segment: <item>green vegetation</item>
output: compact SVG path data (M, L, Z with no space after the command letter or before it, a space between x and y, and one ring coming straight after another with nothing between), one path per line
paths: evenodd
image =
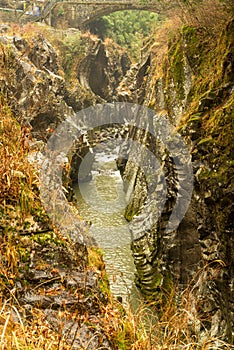
M172 76L175 83L175 89L180 100L181 98L181 100L185 97L184 90L184 82L185 80L184 63L185 65L183 51L181 47L181 43L175 43L170 49L168 53L168 55L172 63L170 68L171 70L171 76Z
M151 34L155 27L159 25L161 20L158 14L150 12L144 11L139 11L135 10L133 11L121 11L113 13L107 16L104 16L98 20L95 21L90 24L90 28L91 32L98 35L103 39L107 38L111 38L115 42L126 49L132 58L136 60L140 58L140 51L146 38Z
M183 32L183 40L189 44L188 50L189 54L188 58L191 66L196 73L191 91L189 95L191 106L189 113L183 121L182 133L194 127L199 128L197 133L196 146L193 150L193 157L201 160L205 162L210 170L204 182L204 186L212 191L212 197L217 199L223 186L227 188L231 186L233 167L231 160L233 159L233 122L234 114L233 109L234 97L232 89L233 75L233 64L230 58L233 51L233 30L234 24L232 20L228 26L221 34L217 42L209 43L202 41L202 36L201 32L187 28ZM195 54L199 51L199 57ZM225 210L222 209L223 215Z
M66 80L70 80L74 74L74 68L78 61L79 62L84 54L84 47L82 43L81 33L77 30L75 33L71 33L67 32L66 34L62 33L56 32L51 36L51 41L54 46L57 47L61 61L61 63Z

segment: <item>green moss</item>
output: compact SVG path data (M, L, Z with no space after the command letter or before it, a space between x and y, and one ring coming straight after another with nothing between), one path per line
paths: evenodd
M125 210L124 217L125 215L126 220L130 222L133 218L136 213L136 210L134 210L133 206L128 205Z
M194 81L189 96L189 100L191 103L190 115L199 112L204 114L213 108L220 106L228 96L234 78L233 71L234 71L231 57L233 56L234 48L233 37L234 21L231 21L221 33L219 38L215 40L214 38L210 39L206 33L200 29L195 30L191 36L185 29L184 38L186 45L186 54L190 64L194 72Z
M17 248L19 255L20 261L23 263L29 263L30 261L30 250L24 247L20 246L18 246L18 250Z
M46 246L53 243L57 246L65 246L66 243L61 239L52 231L46 233L36 234L31 236L32 240L36 242L42 246Z
M99 271L100 275L100 289L102 293L106 298L110 298L110 289L108 276L105 269L105 264L103 258L103 251L99 248L94 247L90 247L89 249L88 247L88 266L94 269Z
M184 67L185 64L184 57L183 49L180 41L176 43L170 48L168 55L170 63L170 73L169 77L173 79L175 85L175 89L179 98L183 100L185 96L184 85L185 78Z
M191 27L186 25L185 24L182 28L182 38L183 46L185 47L186 55L187 58L191 68L196 71L199 69L200 63L202 59L203 45L201 38L201 32L199 32L198 28Z
M197 41L195 46L200 47L199 54L200 58L197 62L197 66L195 71L193 85L189 95L190 107L188 113L181 126L180 131L191 138L193 142L192 158L203 163L196 175L197 182L196 186L200 196L204 201L210 213L210 222L222 241L222 250L228 252L228 246L230 227L230 223L232 220L232 208L234 161L233 129L234 123L234 118L233 63L234 43L233 39L234 21L231 21L220 35L218 39L212 41L213 47L206 45L205 37L199 36L200 43ZM188 41L188 50L191 54L191 45ZM228 266L231 262L225 261Z
M163 281L162 286L161 288L166 297L168 297L171 293L173 289L174 285L172 276L169 272L168 270L165 275L163 277Z
M174 55L174 59L172 63L172 74L175 80L176 84L176 86L175 87L181 99L185 98L184 97L184 91L183 86L185 78L184 73L184 60L183 53L179 46L178 45Z

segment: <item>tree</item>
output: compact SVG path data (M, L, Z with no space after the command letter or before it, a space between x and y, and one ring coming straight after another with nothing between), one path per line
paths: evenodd
M119 11L103 17L95 21L90 24L90 28L91 32L98 35L103 39L110 38L118 44L127 49L132 58L135 59L139 57L139 53L143 43L143 40L147 38L153 30L160 22L160 18L158 14L146 11L132 10L134 11Z

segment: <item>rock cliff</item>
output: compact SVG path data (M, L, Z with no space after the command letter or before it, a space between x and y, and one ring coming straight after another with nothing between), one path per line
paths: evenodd
M1 91L8 99L18 121L22 124L31 126L33 135L44 140L48 138L50 131L54 130L58 124L76 111L94 104L106 100L110 100L115 93L115 89L130 65L130 61L125 52L119 49L114 49L112 44L106 45L99 39L95 37L84 36L79 40L77 39L81 52L79 57L71 57L67 54L70 60L64 64L58 54L66 50L66 46L59 43L57 51L40 33L36 33L29 40L19 36L2 36L0 40L1 48ZM71 80L66 84L63 71L67 69L66 65L72 64L72 75ZM66 56L66 52L62 53Z
M163 180L159 172L156 185L146 181L144 173L131 161L125 162L120 159L119 164L128 192L130 184L134 184L131 199L126 210L126 218L131 221L130 226L134 239L132 245L133 254L138 273L136 279L137 284L144 294L159 302L174 289L187 287L190 280L190 312L196 319L194 331L201 338L208 331L210 335L223 340L231 340L233 328L233 283L234 274L233 245L233 206L232 202L233 190L233 144L232 139L234 111L234 43L233 39L234 21L231 21L217 39L211 39L204 28L195 28L184 26L179 36L170 39L167 52L162 53L164 43L151 43L150 49L143 51L142 62L131 68L118 88L119 100L145 104L154 110L159 119L165 117L181 135L189 150L191 157L186 163L192 162L194 177L194 190L189 207L183 219L176 230L166 231L167 224L172 220L171 215L179 193L186 198L190 190L182 180L186 175L186 168L175 167L175 156L179 159L182 167L183 151L178 143L173 158L168 150L162 150L157 142L144 131L131 130L128 136L149 147L158 157L166 186L166 200L160 217L156 224L152 219L152 207L156 208L160 206ZM132 158L137 157L132 147ZM158 122L152 126L156 130ZM218 341L213 346L218 348Z
M122 53L118 52L109 59L105 45L96 38L83 37L83 44L86 43L86 51L76 63L82 66L78 71L74 68L75 76L68 80L66 67L58 55L61 42L56 50L41 33L27 35L11 35L11 26L5 26L6 30L0 38L0 107L1 113L0 153L2 157L0 203L0 253L1 287L0 291L3 308L1 314L0 327L3 339L2 346L9 349L14 347L10 334L13 326L17 334L14 343L23 348L47 348L53 346L66 348L115 349L118 330L115 337L112 329L114 320L107 321L109 309L115 319L118 313L121 320L120 311L111 306L108 294L109 289L101 254L94 249L89 251L84 243L83 233L87 234L87 226L79 215L74 206L69 206L70 213L76 217L76 225L67 216L67 222L58 232L44 210L39 195L38 173L28 161L43 156L45 143L59 124L78 110L104 100L82 84L85 80L92 86L92 75L96 54L101 62L101 69L108 77L106 86L111 90L111 84L116 84L113 77L116 73L121 80L125 65L118 66L115 71L114 62L122 59ZM78 141L77 152L72 153L73 163L89 150L89 144L83 139ZM54 189L50 186L49 167L40 188L46 183L43 200ZM4 318L4 307L9 315L3 330ZM60 187L53 193L58 193L61 188L64 197L64 184L60 183ZM62 206L63 214L69 208ZM20 334L23 323L24 337ZM90 67L86 76L85 66ZM10 317L11 327L7 326ZM41 330L40 341L37 337ZM75 85L73 90L72 79ZM81 63L84 58L86 63ZM107 324L109 328L104 330ZM27 333L26 329L30 325Z

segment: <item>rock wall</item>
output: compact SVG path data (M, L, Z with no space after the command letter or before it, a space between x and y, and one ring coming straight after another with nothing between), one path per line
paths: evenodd
M59 42L57 49L39 32L34 28L31 36L25 35L19 36L11 35L11 27L7 26L5 34L0 39L0 90L2 95L6 100L16 119L26 131L29 143L35 151L42 151L45 144L60 123L70 117L75 117L77 111L94 104L105 101L102 97L110 98L110 94L114 92L114 86L122 77L129 64L127 57L123 52L112 48L111 58L107 58L109 50L98 38L83 35L79 42L81 52L84 47L86 48L78 58L73 51L75 57L71 57L69 49L65 47L64 43ZM77 167L85 154L89 152L89 144L86 138L82 138L70 149L70 153L64 157L70 160L71 166L64 166L63 179L65 185L69 187L70 178L77 180ZM60 185L61 198L65 196L61 179L53 180L53 170L48 162L43 183L43 201L49 203L54 184L57 180ZM73 226L72 211L68 206L66 210L71 214L69 227L60 228L64 233L76 239L80 244L84 243L83 233L87 234L85 224L81 221L79 227ZM103 86L103 92L106 88L109 92L101 97L94 94L99 92L95 90L94 83L95 79L101 76L94 76L95 59L99 63L97 72L108 78L105 86L104 81L99 81L100 87ZM72 66L72 77L67 79L65 69L62 65L62 61L57 52L62 48L64 56L67 55L70 60L67 64ZM82 175L82 181L90 177L90 169L86 168L86 173ZM52 29L48 34L56 42L56 35ZM58 211L64 212L65 208L62 206ZM75 40L77 40L77 31L75 31ZM71 195L69 191L68 198Z
M116 90L120 82L130 67L130 60L126 52L120 48L116 49L112 42L107 42L105 43L100 39L94 37L92 40L89 40L84 53L84 58L77 64L77 77L81 85L87 90L91 89L92 92L106 101L112 101L114 96L116 95Z
M60 122L76 112L91 105L109 100L113 97L117 86L130 65L130 61L125 52L120 49L104 43L99 39L85 35L81 37L80 44L83 53L77 58L75 57L75 62L72 67L72 81L66 81L58 52L40 33L28 39L18 36L11 36L6 33L0 39L1 58L0 62L1 66L0 87L3 94L8 99L16 117L20 123L32 127L32 131L33 135L40 139L46 140L50 134ZM67 50L64 45L61 50ZM74 57L69 57L72 63ZM71 85L76 86L71 88ZM7 30L11 29L9 26Z
M65 90L65 86L63 78L58 73L58 60L56 52L48 42L42 38L38 38L30 42L20 37L11 37L3 36L1 39L1 90L9 102L18 120L22 125L31 126L35 135L39 138L46 139L45 135L48 128L54 129L58 123L71 113L68 106L64 102L63 97Z
M189 149L194 173L194 184L193 195L187 212L177 229L168 233L164 230L168 223L179 191L178 179L186 174L175 168L172 157L155 142L149 139L145 132L131 129L128 136L149 147L151 151L157 150L156 156L160 159L162 172L167 184L166 201L159 219L156 224L148 225L152 219L152 210L147 209L160 205L163 182L160 173L152 191L151 182L146 183L144 174L130 160L126 164L119 159L119 164L128 193L130 184L134 184L131 199L126 210L126 218L131 221L130 226L134 239L132 246L137 272L136 282L143 293L160 302L172 289L185 288L190 280L191 315L195 318L195 329L200 339L208 331L211 336L231 341L233 325L233 280L234 276L233 243L233 207L232 203L233 189L233 148L232 135L233 131L234 73L234 43L233 39L234 21L231 21L216 40L202 28L184 27L179 36L170 40L167 53L159 59L160 46L153 44L149 50L143 52L142 62L132 67L118 87L118 96L120 100L144 104L153 109L158 118L166 118L181 134ZM189 189L182 186L182 195L186 197ZM137 157L133 148L130 152L133 158ZM178 146L178 158L182 157ZM218 340L214 346L218 347Z

